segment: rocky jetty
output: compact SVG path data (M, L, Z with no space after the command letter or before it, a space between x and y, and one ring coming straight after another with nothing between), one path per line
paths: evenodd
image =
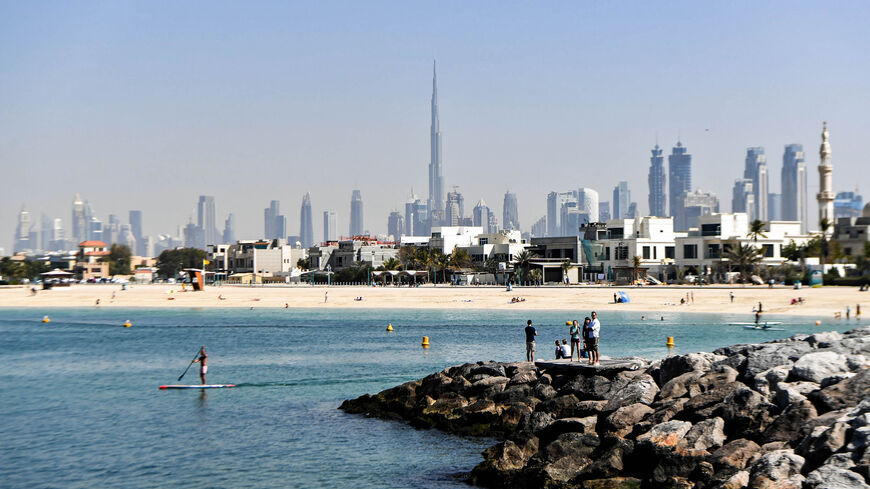
M708 352L673 356L651 363L634 358L621 366L598 369L551 363L480 363L457 366L378 393L343 402L341 408L347 412L405 421L417 426L461 434L496 436L503 440L483 452L483 460L469 475L470 483L493 488L569 488L604 489L637 488L762 489L785 488L870 489L870 326L842 334L834 332L800 335L763 344L737 345Z

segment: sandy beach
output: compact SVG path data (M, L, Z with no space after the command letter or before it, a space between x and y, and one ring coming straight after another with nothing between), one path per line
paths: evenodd
M203 291L182 290L181 285L128 285L126 291L116 284L83 284L39 291L33 296L29 287L0 287L0 307L110 307L210 308L221 307L310 308L495 309L526 311L543 310L628 310L667 313L672 312L695 312L741 314L749 316L761 300L765 314L781 314L807 316L829 319L850 306L854 317L857 304L870 303L870 292L861 292L855 287L830 287L795 290L791 288L743 287L675 287L661 286L633 288L573 286L567 287L521 287L509 292L502 287L454 287L442 285L413 288L382 287L268 286L264 287L230 286L208 287ZM618 291L628 292L631 303L614 303L613 294ZM791 305L791 299L804 297L804 305ZM679 301L689 294L689 303L681 305ZM524 298L524 302L510 303L513 297ZM734 293L734 303L730 301L729 291Z

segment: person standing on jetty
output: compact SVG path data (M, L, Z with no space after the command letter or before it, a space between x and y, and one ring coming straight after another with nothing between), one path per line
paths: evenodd
M531 362L535 362L535 337L537 334L536 329L532 325L532 321L528 320L525 328L526 342L526 355L527 361Z
M597 314L594 310L591 314L591 321L589 325L589 333L590 337L589 341L590 359L590 365L595 365L599 364L599 350L600 324Z
M204 385L206 384L206 376L208 368L207 365L207 355L205 347L201 346L200 354L198 358L193 363L201 363L200 372L201 384Z
M579 324L577 320L574 320L570 328L569 328L571 352L570 353L569 361L573 361L574 354L576 350L577 356L577 360L580 361L581 356L579 343L580 343L581 330Z

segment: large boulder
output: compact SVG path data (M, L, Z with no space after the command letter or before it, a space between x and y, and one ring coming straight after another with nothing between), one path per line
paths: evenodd
M729 472L746 468L748 462L759 453L760 449L759 445L750 440L741 438L728 442L722 447L712 453L711 460L717 471Z
M539 442L536 436L522 434L483 450L483 456L484 460L473 469L469 477L470 483L492 487L498 487L508 483L525 468L530 458L538 452Z
M828 427L820 426L814 429L812 433L803 439L796 451L805 458L809 468L815 468L821 465L830 456L844 448L847 443L847 434L849 427L845 422L836 422Z
M800 489L804 480L801 470L804 464L804 459L790 450L776 450L763 455L751 466L749 487L753 489Z
M717 449L723 445L726 439L723 429L724 429L725 423L723 419L719 417L710 419L699 422L691 427L679 444L681 448L692 450L702 450L711 451Z
M843 335L835 331L829 331L827 332L821 332L810 335L805 341L815 348L829 348L843 339Z
M830 376L847 372L850 370L847 364L847 359L845 355L829 351L819 351L805 354L796 361L792 367L791 371L791 375L797 379L819 383L825 378Z
M609 395L609 400L605 407L605 411L614 411L622 407L637 403L650 405L659 391L658 385L650 375L644 373L624 380L618 377L613 381L613 385Z
M801 430L810 420L815 419L818 415L817 411L813 404L807 400L789 405L765 429L761 438L764 443L776 442L778 441L785 442L793 446L802 438Z
M821 413L846 408L850 408L855 406L870 394L870 369L865 369L858 372L852 377L824 388L818 391L811 393L809 397L814 403Z
M592 464L592 454L600 445L600 439L595 436L576 433L564 433L540 450L541 466L532 468L544 474L547 480L566 483L584 471L586 467Z
M621 407L606 417L602 426L602 432L608 432L619 437L623 437L631 433L635 426L646 416L654 412L652 408L642 403L635 403L630 405Z
M647 432L637 437L637 443L646 443L661 447L675 447L691 428L693 423L685 421L669 421L655 426Z
M807 343L802 341L800 342L776 343L770 343L759 345L746 351L746 361L743 367L743 379L753 379L757 374L776 366L790 364L797 360L803 355L812 351L812 347Z
M831 456L821 467L809 473L804 484L804 489L870 489L870 485L867 484L861 475L851 470L856 465L848 455L842 454Z
M718 407L716 414L725 420L725 433L730 438L736 438L741 436L760 437L761 433L770 423L774 414L777 410L776 406L770 403L760 394L743 385L733 390Z
M659 366L658 371L658 380L660 384L664 384L675 377L690 372L707 372L715 362L726 359L725 356L713 353L692 353L684 355L678 355L664 359Z

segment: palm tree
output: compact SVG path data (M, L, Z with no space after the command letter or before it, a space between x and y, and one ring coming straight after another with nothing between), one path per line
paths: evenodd
M524 250L515 256L515 265L518 271L518 277L520 281L527 279L528 273L531 263L532 257L532 253L527 250Z
M632 280L636 282L640 277L640 272L642 261L640 256L636 255L632 257L632 275L633 279Z
M566 259L560 264L563 274L563 281L564 281L568 274L568 273L572 267L570 260Z
M449 265L452 267L457 269L462 268L467 268L471 266L472 260L467 250L460 248L456 248L449 256Z
M827 238L827 232L831 226L831 222L826 218L821 218L819 222L820 231L821 235L820 260L822 275L824 278L825 268L825 259L829 252L829 244Z
M384 270L402 270L402 263L398 259L390 257L383 262L383 266Z
M748 277L747 270L752 268L762 260L759 250L752 245L746 244L731 248L725 253L725 257L739 268L745 284Z
M766 238L767 237L764 233L765 222L759 219L755 219L750 223L749 232L747 236L753 238L753 242L757 243L758 237Z

